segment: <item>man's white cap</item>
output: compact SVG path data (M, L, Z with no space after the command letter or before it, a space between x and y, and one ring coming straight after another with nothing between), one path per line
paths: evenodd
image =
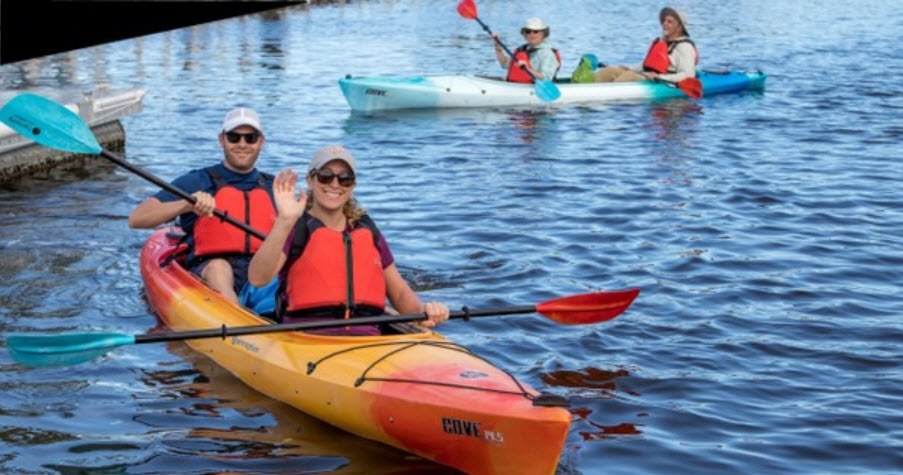
M229 111L225 116L223 123L222 132L229 132L241 126L248 126L252 127L262 134L263 132L258 115L255 111L249 108L239 107Z

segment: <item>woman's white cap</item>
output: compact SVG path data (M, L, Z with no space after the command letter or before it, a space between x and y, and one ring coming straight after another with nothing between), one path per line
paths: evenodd
M354 158L348 150L339 145L333 144L321 148L314 153L308 166L308 173L320 168L330 161L338 159L347 163L352 172L356 174L356 167Z

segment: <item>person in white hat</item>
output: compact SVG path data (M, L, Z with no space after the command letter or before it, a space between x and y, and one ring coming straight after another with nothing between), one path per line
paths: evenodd
M181 229L186 233L189 250L185 263L187 268L228 299L237 302L239 294L247 282L247 269L251 255L263 244L261 240L213 216L214 209L218 209L264 233L268 233L275 220L276 213L271 191L273 177L258 171L255 166L265 141L264 133L258 114L250 108L237 107L226 113L217 138L223 151L223 161L213 166L193 170L173 180L172 185L193 196L197 201L193 204L163 189L149 197L131 212L128 223L131 228L153 228L178 218Z
M662 36L654 40L642 64L630 67L626 66L607 66L595 72L595 82L619 82L649 80L658 80L675 83L687 78L695 77L698 60L698 52L687 31L688 22L686 15L670 7L663 7L659 13L659 19L662 29Z
M449 311L447 305L434 301L424 304L400 275L386 241L374 222L353 197L358 172L354 158L348 150L338 145L328 145L315 152L307 167L306 179L307 191L295 192L299 175L289 168L278 173L272 186L278 213L274 227L249 265L249 283L255 286L266 284L278 275L279 287L277 297L276 320L289 322L342 319L386 314L386 300L390 301L395 311L403 313L425 313L428 319L420 323L425 327L432 327L448 319ZM350 325L343 327L315 331L319 333L350 335L380 335L380 328L375 325Z
M534 78L541 80L553 81L561 65L560 53L547 40L550 34L550 28L539 18L528 18L520 31L526 40L524 44L513 50L514 58L512 59L497 40L500 36L494 31L490 35L493 40L498 61L500 66L508 70L506 80L510 82L532 83Z

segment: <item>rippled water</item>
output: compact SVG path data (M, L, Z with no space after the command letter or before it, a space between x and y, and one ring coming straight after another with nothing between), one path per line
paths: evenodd
M769 74L765 92L653 103L362 115L351 114L335 81L345 75L500 74L481 28L456 16L454 6L409 0L295 8L198 26L1 67L4 89L91 87L99 83L146 88L143 113L124 118L128 159L167 179L219 159L215 137L223 112L240 101L260 110L269 137L260 166L267 170L303 165L315 147L342 142L358 155L362 180L357 194L387 235L402 272L424 296L471 307L529 304L571 293L638 286L643 291L629 312L602 326L564 327L531 315L446 324L441 331L536 387L572 397L574 422L559 470L563 473L893 473L903 467L903 388L901 381L903 230L900 147L903 130L903 57L896 48L903 25L903 4L891 2L693 2L687 9L704 66L761 69ZM253 391L180 343L122 348L95 362L70 368L24 369L0 352L0 471L7 473L395 473L440 471L441 467L334 429ZM0 333L100 330L142 333L157 325L145 302L136 259L147 232L127 229L126 216L154 187L120 169L75 178L25 180L0 193ZM479 1L480 17L514 44L514 33L527 15L546 19L570 72L582 52L595 52L605 63L637 62L656 29L657 4L635 0L613 4L554 0L533 5L496 1Z

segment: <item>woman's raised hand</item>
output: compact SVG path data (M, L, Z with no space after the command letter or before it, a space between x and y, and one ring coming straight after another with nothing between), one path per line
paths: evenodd
M278 173L275 178L273 184L273 194L278 214L281 217L297 219L302 215L306 207L307 199L307 195L306 191L302 189L296 198L295 188L298 180L298 174L289 168L286 168Z

